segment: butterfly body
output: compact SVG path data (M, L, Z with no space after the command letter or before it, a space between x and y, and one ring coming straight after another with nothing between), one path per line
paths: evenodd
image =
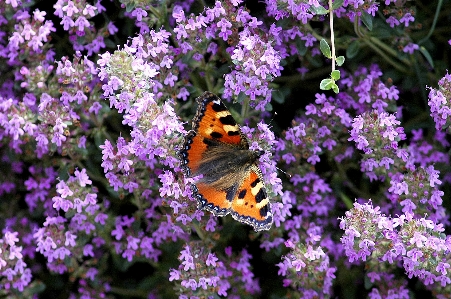
M189 177L200 177L192 186L193 195L198 201L200 208L208 210L217 216L224 216L231 213L234 219L252 225L256 231L268 229L272 223L272 214L263 181L261 170L257 164L260 156L265 152L250 150L248 142L230 113L217 96L209 92L206 92L196 100L199 106L192 123L192 129L185 137L184 144L179 154L185 175Z

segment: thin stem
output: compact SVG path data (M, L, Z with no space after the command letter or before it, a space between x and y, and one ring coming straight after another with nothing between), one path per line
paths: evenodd
M242 105L241 110L241 116L243 120L248 117L249 111L249 105L250 101L249 97L245 97L245 98Z
M367 38L362 39L372 50L376 52L384 59L390 64L398 70L404 73L406 73L409 71L403 67L398 63L394 60L392 59L383 51L378 47L375 44L371 43L376 41L377 39L370 37L369 39Z
M356 34L359 38L364 38L365 35L361 32L359 24L359 18L355 17L354 20L354 30Z
M409 71L401 65L390 57L390 56L398 58L402 63L409 67L412 65L409 60L403 59L399 59L397 56L398 53L393 49L387 45L377 38L370 36L366 35L361 31L361 27L359 25L359 19L355 17L354 26L354 30L357 36L374 51L380 55L381 57L398 70L404 73L406 73Z
M208 67L207 62L206 63L204 58L203 60L205 73L205 81L207 88L207 90L211 91L215 91L214 90L213 86L214 87L212 83L214 79L211 75L211 68Z
M334 32L333 19L333 9L332 4L333 6L332 0L329 0L329 9L330 21L331 39L331 48L332 54L331 52L332 64L332 73L335 69L335 62L336 58L335 51Z
M433 32L434 32L440 11L441 11L441 7L443 3L443 0L439 0L438 3L434 17L433 22L429 31L427 35L417 43L420 45L422 44L429 39Z
M369 38L371 41L373 43L378 47L382 49L383 51L388 53L392 56L397 58L407 66L409 67L411 66L411 62L408 59L404 58L398 58L398 52L394 49L383 42L379 39L375 37L369 37Z
M195 222L193 222L192 226L196 232L199 238L199 239L204 240L205 238L204 230L199 226L199 223Z

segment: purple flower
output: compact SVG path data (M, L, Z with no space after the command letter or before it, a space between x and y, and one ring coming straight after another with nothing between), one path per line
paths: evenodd
M215 217L212 215L210 215L210 217L208 221L207 222L206 229L205 227L206 231L214 232L216 229L217 222L216 217Z
M207 258L206 265L209 266L216 266L216 261L218 261L218 258L213 254L209 253Z
M401 22L399 23L404 23L404 26L408 27L410 22L412 22L416 19L409 13L406 13L399 21Z
M278 274L286 277L290 279L285 280L287 286L290 285L303 295L308 297L311 291L317 294L310 285L300 278L301 277L307 274L309 268L314 269L316 273L321 273L322 280L320 281L314 276L310 278L317 281L315 283L319 285L323 294L330 294L330 290L336 269L332 267L329 267L329 258L320 247L314 249L312 245L306 246L298 244L296 245L290 241L286 241L285 244L292 250L289 254L283 258L282 262L278 264L279 268ZM288 271L291 267L292 271Z
M403 51L403 52L411 54L413 54L414 51L419 49L419 46L418 45L413 43L409 43L408 45L404 46Z

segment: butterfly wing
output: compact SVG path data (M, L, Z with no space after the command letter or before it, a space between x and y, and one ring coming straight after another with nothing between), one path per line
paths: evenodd
M247 140L243 137L238 125L232 116L229 111L217 96L210 92L206 92L197 99L198 105L198 109L192 123L192 130L186 135L183 148L180 152L182 162L182 166L187 176L195 176L201 174L206 174L199 169L203 163L203 168L207 167L211 169L215 167L219 169L218 174L220 173L220 167L216 162L223 160L219 155L225 156L224 149L230 151L233 146L241 148L248 148ZM228 192L206 183L198 182L192 186L194 196L197 198L201 208L205 208L217 216L223 216L229 213L233 196L227 195ZM209 156L209 162L206 162L206 156Z
M249 148L248 144L241 131L238 125L227 108L221 101L219 97L209 92L206 92L197 99L199 107L192 123L193 130L198 132L199 135L207 139L210 139L231 145L236 145L243 148Z
M248 143L229 111L217 96L209 92L206 92L196 100L199 106L192 123L192 130L186 135L183 147L179 154L181 158L182 168L187 176L195 176L200 175L204 177L192 185L193 196L198 200L199 208L203 208L218 216L224 216L231 212L236 220L252 225L256 231L260 230L269 229L272 223L272 216L260 170L254 162L261 154L250 151ZM246 162L242 163L238 162L243 157Z
M264 186L261 172L257 165L252 165L248 176L243 181L241 185L237 190L235 198L233 199L231 209L233 218L239 221L253 226L255 231L267 230L271 227L273 220L269 200Z
M199 209L205 209L211 212L216 216L224 216L230 213L232 204L232 202L226 199L227 197L227 192L213 187L211 185L203 183L197 183L194 185L192 185L193 194L196 198L199 204Z
M242 134L238 125L226 107L217 96L210 92L206 92L197 99L198 105L198 109L192 123L192 130L186 135L183 148L180 152L182 162L182 166L188 176L197 175L200 163L204 160L204 156L207 151L214 146L235 146L244 149L249 148L247 141Z

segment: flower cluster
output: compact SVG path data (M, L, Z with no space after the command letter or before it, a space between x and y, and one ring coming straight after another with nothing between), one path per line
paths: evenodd
M238 44L233 51L231 58L235 66L235 70L225 76L225 84L224 97L228 98L233 95L237 96L243 92L251 101L255 101L258 96L264 99L256 105L256 109L264 111L266 105L271 101L271 90L268 89L267 82L271 82L273 78L281 75L280 58L279 54L272 46L270 41L265 41L268 37L262 37L258 34L254 33L253 29L257 27L258 23L255 18L248 17L248 14L240 15L243 10L239 10L236 16L244 23L245 29L239 35L239 39Z
M69 219L59 216L53 217L49 215L44 223L44 227L40 228L34 235L38 245L37 251L41 253L46 257L49 266L52 265L52 269L60 274L67 270L66 265L60 263L66 256L70 256L75 252L74 247L82 245L76 242L77 235L81 232L86 235L92 235L96 229L94 223L104 224L108 216L100 211L101 209L97 201L96 190L89 190L87 186L93 184L87 174L85 169L81 170L75 170L74 176L69 177L68 181L61 181L57 184L56 189L58 195L52 198L53 203L52 207L57 211L61 211L72 215Z
M237 7L240 1L224 2L216 1L215 7L206 9L205 13L196 16L186 17L180 6L175 7L173 15L176 22L176 27L174 31L180 43L181 52L185 53L189 51L194 51L193 59L200 61L205 61L205 56L209 54L213 55L217 54L217 45L220 41L214 42L214 38L225 41L230 45L223 54L230 55L230 60L235 66L233 70L225 75L224 92L224 98L230 98L234 96L245 97L249 99L252 106L259 110L264 111L266 105L271 101L271 90L268 85L274 78L281 75L280 56L273 46L274 35L263 32L259 26L263 23L250 15L244 7ZM204 32L204 38L200 37L200 32Z
M346 92L340 92L337 96L337 98L340 102L340 106L346 110L350 109L354 110L357 115L374 108L379 113L384 111L389 112L393 112L395 101L399 100L399 91L397 87L389 83L382 80L383 73L378 65L373 64L369 67L360 67L352 73L345 72L342 76L343 80L340 80L340 87Z
M13 98L2 99L0 111L2 128L1 133L4 138L8 138L10 146L18 155L26 151L32 152L39 158L54 152L58 152L64 155L79 154L81 149L85 147L86 137L81 135L81 128L73 125L87 120L81 118L80 113L85 109L96 115L101 107L100 103L90 104L87 94L93 93L95 81L90 80L93 74L97 73L91 61L86 58L81 59L79 52L72 62L65 58L58 62L57 72L65 75L59 84L53 77L48 84L43 83L48 79L48 73L52 71L53 67L37 67L32 70L22 67L21 69L24 79L22 86L32 89L36 94L30 93L26 94L23 101L19 101ZM60 86L60 83L66 84L67 89L61 88L62 93L60 97L56 97L45 91L54 86ZM35 142L25 142L30 139ZM87 123L85 128L89 127Z
M292 16L295 20L300 21L305 24L314 17L314 13L310 9L311 6L315 7L319 6L318 1L312 1L308 3L300 2L299 3L288 1L281 1L279 4L275 1L271 1L267 0L266 2L268 15L273 16L277 20L284 18L290 17Z
M361 171L367 174L370 179L374 180L378 179L378 175L385 174L385 171L389 170L395 162L393 158L397 157L407 164L408 160L408 155L405 149L399 148L398 143L406 138L403 128L399 126L400 122L396 117L385 112L378 113L376 110L371 112L366 112L354 118L350 135L349 141L354 141L357 149L363 151L365 155L361 162Z
M308 163L314 165L320 161L320 155L325 151L333 151L337 144L336 140L341 138L342 133L340 127L346 128L350 126L351 120L350 115L343 109L338 107L334 98L328 98L323 94L316 94L315 104L311 104L307 105L306 110L305 117L293 122L293 126L286 131L284 139L280 140L280 144L283 148L284 153L281 157L287 165L296 165L300 157L306 159ZM293 150L295 148L300 155L296 157Z
M305 298L319 298L328 297L331 293L332 283L335 276L336 267L330 267L329 258L320 247L314 248L310 242L307 244L297 244L287 240L284 245L292 251L282 259L284 260L278 264L279 270L279 274L286 277L283 282L285 286L291 286L298 291L298 296Z
M103 293L106 287L93 291L95 284L99 282L98 278L99 270L95 266L95 261L99 256L100 250L106 242L104 234L97 235L98 229L108 223L108 215L103 212L108 206L108 201L101 205L97 201L97 189L89 186L93 184L84 169L80 171L75 169L74 176L69 177L66 181L61 180L56 187L57 195L52 198L54 210L64 212L66 216L47 216L43 226L37 229L33 234L36 244L36 251L42 254L46 259L48 269L55 273L63 274L73 269L72 275L73 279L82 279L84 287L80 287L78 291L82 294Z
M10 289L15 289L20 292L24 291L24 287L30 283L32 279L31 270L27 266L23 259L22 248L24 247L16 245L19 243L18 232L3 231L3 236L0 240L0 281L3 289L9 290Z
M367 297L371 299L386 298L395 297L401 299L410 299L408 288L407 290L407 282L403 280L396 279L394 274L382 272L369 272L367 275L369 279L372 284L377 284L377 287L373 287Z
M226 247L224 258L228 259L228 262L222 261L213 253L200 246L199 242L192 242L186 245L180 253L179 259L181 263L177 269L171 269L169 280L179 282L179 291L182 295L179 298L207 297L217 294L221 296L233 297L239 294L240 289L244 290L249 294L256 294L260 291L258 283L253 275L249 261L251 257L246 250L243 250L240 255L236 256L232 253L231 247Z
M387 23L393 28L396 26L402 26L409 27L409 25L415 21L415 17L414 16L415 12L410 8L404 8L400 10L395 8L391 8L384 10L384 15L389 15L389 16L386 20Z
M168 50L167 39L168 33L164 31L158 32L151 31L153 38L146 42L141 35L131 40L131 44L121 51L117 51L112 55L108 53L104 54L99 62L102 67L99 74L102 79L109 79L107 83L103 85L104 94L110 101L110 107L116 108L120 113L124 113L123 124L133 128L129 135L134 139L128 143L123 137L119 137L116 146L116 151L108 140L102 147L103 151L103 167L108 179L115 189L123 188L130 192L138 187L135 171L136 164L141 167L154 167L155 163L160 163L174 167L176 161L174 147L178 139L172 139L175 135L179 138L183 129L175 114L172 101L166 101L162 106L156 102L164 95L159 91L163 86L153 78L163 75L167 78L173 76L172 72L164 71L171 69L172 61L167 54Z
M89 56L95 53L99 53L101 49L106 48L105 44L104 35L113 34L119 30L111 23L97 31L93 21L89 20L106 10L97 0L95 7L84 0L79 1L65 0L59 0L52 6L55 10L54 14L60 18L61 20L60 24L69 35L69 39L73 44L74 49L77 51L87 50ZM83 43L79 42L79 37L82 37Z
M2 56L8 59L8 63L11 65L18 64L19 57L36 56L45 53L48 46L47 43L49 41L51 33L56 31L52 21L44 19L48 12L35 10L32 16L26 11L18 12L15 16L15 31L10 38L7 46L3 50ZM31 62L33 59L28 58Z
M438 179L439 171L435 169L433 165L424 163L425 160L416 159L409 154L409 149L399 147L398 142L406 138L402 127L397 127L400 123L394 116L384 112L380 113L374 112L361 114L354 119L349 140L355 142L357 148L365 153L361 161L361 171L367 174L370 180L388 181L390 185L387 190L388 196L392 203L399 203L402 207L402 211L422 215L428 212L430 219L447 223L448 219L442 207L442 197L444 193L438 189L442 182ZM418 167L414 163L420 163L424 164ZM419 152L411 149L412 153Z
M448 272L451 260L448 253L450 249L450 237L443 237L444 227L424 218L414 219L412 213L407 212L398 217L390 218L381 213L379 207L375 207L370 203L363 204L354 203L354 208L347 212L345 217L341 218L340 227L344 231L344 235L341 239L350 262L357 261L372 261L369 265L381 268L380 261L393 265L400 261L409 278L417 277L427 285L437 283L444 287L451 283Z
M451 107L449 101L451 97L451 74L447 74L442 78L438 81L439 89L430 88L428 104L430 108L431 112L431 116L435 123L435 128L438 130L445 130L449 131L449 118L451 115Z

